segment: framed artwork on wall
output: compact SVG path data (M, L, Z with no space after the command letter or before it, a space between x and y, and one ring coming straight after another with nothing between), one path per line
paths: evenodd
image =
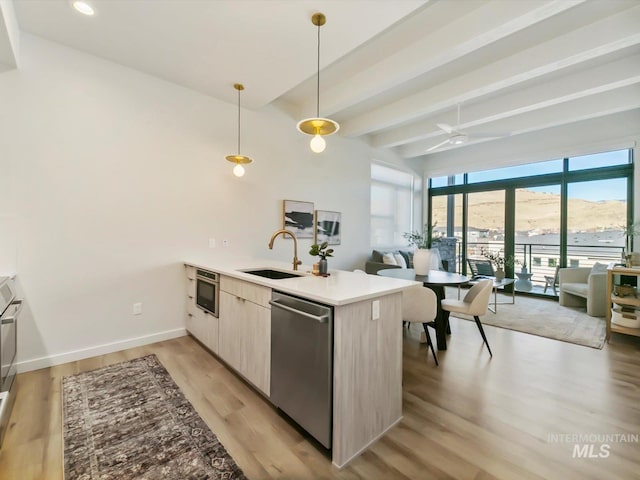
M316 222L315 243L319 244L326 241L330 245L339 245L341 242L341 213L332 211L316 210Z
M289 200L283 200L283 228L287 229L293 232L299 240L306 238L310 239L314 238L314 203L308 202Z

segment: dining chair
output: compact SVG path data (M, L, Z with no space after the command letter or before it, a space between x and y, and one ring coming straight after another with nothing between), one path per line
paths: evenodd
M426 338L428 348L430 348L436 365L438 365L438 360L428 329L435 319L437 314L437 297L433 290L420 286L404 289L402 296L402 315L403 321L414 323L422 323Z
M446 322L448 322L448 317L450 312L460 313L473 316L476 324L480 332L484 342L491 356L493 356L479 317L486 314L488 309L491 294L493 286L493 280L488 279L486 280L481 280L470 289L462 300L454 299L442 299L441 304L442 310L446 311Z
M480 259L468 258L467 261L472 277L485 276L489 276L493 277L495 274L491 261L484 259Z

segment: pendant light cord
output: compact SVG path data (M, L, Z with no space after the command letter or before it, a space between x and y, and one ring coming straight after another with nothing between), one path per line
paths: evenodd
M241 133L240 124L240 89L238 89L238 146L237 144L238 157L240 154L240 137Z
M319 118L319 95L320 73L320 25L318 25L318 29L317 36L318 36L317 43L317 118Z

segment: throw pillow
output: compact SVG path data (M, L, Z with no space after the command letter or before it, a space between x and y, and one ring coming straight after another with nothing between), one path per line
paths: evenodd
M397 263L395 257L393 253L389 252L384 254L382 260L383 258L383 263L389 265L397 265Z
M407 265L405 260L403 256L399 253L393 253L394 257L396 261L396 264L402 268L407 268Z
M372 251L371 260L372 262L381 263L383 263L383 258L384 252L378 251L379 250L374 250Z
M407 266L407 268L413 268L413 252L411 251L399 251L399 252L403 257Z
M607 271L607 265L596 262L592 267L590 274L599 273L606 273Z

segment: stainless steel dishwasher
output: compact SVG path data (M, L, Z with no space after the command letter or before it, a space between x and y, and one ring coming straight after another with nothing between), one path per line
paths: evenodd
M272 307L271 320L271 401L323 445L327 448L331 448L332 432L333 327L333 308L327 306L274 291L270 303Z

